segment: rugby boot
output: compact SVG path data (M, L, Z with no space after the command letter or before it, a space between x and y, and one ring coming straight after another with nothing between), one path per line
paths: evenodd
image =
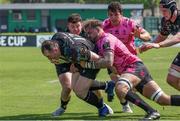
M104 106L98 110L99 114L100 117L104 117L110 114L111 115L114 113L110 106L108 106L108 105L104 103Z

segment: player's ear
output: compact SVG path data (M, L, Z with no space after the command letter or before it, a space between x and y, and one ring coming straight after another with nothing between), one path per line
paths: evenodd
M97 32L99 33L101 30L101 28L100 27L96 27Z

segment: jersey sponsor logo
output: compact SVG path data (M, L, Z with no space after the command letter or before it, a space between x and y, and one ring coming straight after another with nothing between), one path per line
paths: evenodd
M110 43L109 42L105 42L103 45L103 49L110 49Z

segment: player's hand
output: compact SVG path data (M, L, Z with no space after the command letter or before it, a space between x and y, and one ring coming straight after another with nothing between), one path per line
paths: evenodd
M118 74L117 69L113 66L109 68L113 74Z
M160 48L160 45L157 43L152 43L149 45L153 48L157 48L156 49Z
M135 36L139 38L140 38L141 30L138 29L133 32L131 32L131 36Z
M56 59L51 59L51 61L50 59L51 63L56 64L60 64L60 61Z
M131 32L131 36L134 36L140 38L141 33L142 31L139 25L136 25L136 26L133 32Z
M141 53L153 48L160 48L160 45L156 43L152 43L146 42L148 43L144 43L140 48L139 46L139 52Z
M79 71L78 68L76 68L74 64L71 64L70 68L70 72L75 73Z
M80 63L81 67L85 68L85 61L80 61Z

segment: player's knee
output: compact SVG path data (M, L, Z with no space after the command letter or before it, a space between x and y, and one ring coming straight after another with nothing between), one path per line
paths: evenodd
M167 78L166 82L170 85L172 85L172 81Z
M61 84L61 86L63 89L70 90L71 89L71 85L67 84Z
M154 92L151 96L151 100L152 100L163 106L164 105L169 105L169 96L167 96L160 88Z
M84 99L86 95L85 91L86 93L86 91L79 88L74 88L73 90L77 97L80 97L78 98Z
M71 83L67 81L68 82L64 82L64 81L65 80L61 81L61 87L64 89L70 90L71 88Z
M160 97L157 101L157 103L162 106L170 105L170 98L168 96L162 95L161 98Z
M170 74L168 74L166 81L169 85L173 85L174 81L174 79L172 75Z
M178 84L178 88L177 88L179 92L180 90L180 81L179 79L177 86Z
M75 93L77 97L81 98L79 99L84 99L86 96L86 94L82 92L78 91L80 92L77 92Z
M167 78L166 82L167 80L167 83L175 88L180 91L180 82L179 77L178 77L168 74Z
M127 93L132 87L131 83L126 79L122 78L120 79L119 80L116 84L116 88L115 89L117 96L121 99L123 99L126 95Z
M71 88L67 87L62 87L62 92L69 93L71 92Z
M82 94L81 93L79 90L80 89L74 88L73 90L76 95L76 96L80 98Z

